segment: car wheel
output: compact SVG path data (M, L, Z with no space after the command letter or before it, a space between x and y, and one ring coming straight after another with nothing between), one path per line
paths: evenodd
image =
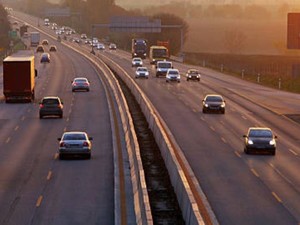
M63 118L63 114L59 114L61 115L58 117Z
M91 159L91 153L90 153L86 155L87 160L88 159Z
M177 82L180 83L180 81Z
M39 117L41 119L43 119L43 115L40 114Z
M186 80L189 81L189 79Z
M64 159L64 155L63 154L59 154L59 159L62 160Z
M206 111L203 107L202 112L205 113L206 113Z
M249 154L250 153L247 148L244 148L244 152L245 154Z
M225 114L225 110L222 110L221 113L224 114Z

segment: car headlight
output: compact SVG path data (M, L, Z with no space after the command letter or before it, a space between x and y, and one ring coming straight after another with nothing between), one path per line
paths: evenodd
M137 54L138 53L134 53L135 57Z
M144 74L147 76L150 74L147 72Z
M179 76L178 74L177 79L180 79L180 75Z
M146 56L146 53L145 53L142 55Z
M249 145L253 145L253 141L249 139L248 142Z
M271 145L275 145L276 143L274 139L273 139L271 140L270 140L269 144Z
M221 107L224 108L225 106L224 102L222 105L221 103Z
M190 75L187 77L191 78L191 75Z
M207 107L210 105L206 104L203 106Z

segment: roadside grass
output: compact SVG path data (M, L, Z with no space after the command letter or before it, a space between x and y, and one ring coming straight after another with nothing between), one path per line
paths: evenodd
M290 92L300 93L300 61L298 56L282 56L246 55L217 54L203 53L185 53L185 62L194 65L210 68L251 82L258 83L262 85Z

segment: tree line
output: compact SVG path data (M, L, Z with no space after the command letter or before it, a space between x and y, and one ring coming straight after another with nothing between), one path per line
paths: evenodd
M114 0L66 0L60 4L52 4L45 0L27 0L25 4L17 4L13 7L16 7L20 10L39 17L45 17L45 9L54 8L63 8L68 7L73 14L70 18L62 17L54 17L49 19L62 25L74 27L77 32L84 33L106 39L111 42L116 42L120 48L130 49L131 45L131 38L144 38L148 40L149 45L156 44L156 41L170 41L170 50L171 54L175 54L180 51L181 39L181 31L183 35L183 43L187 39L188 31L188 26L182 17L169 13L160 12L152 15L148 15L151 20L152 18L161 19L162 25L181 25L183 30L177 29L162 29L162 33L131 33L111 32L107 29L102 28L92 30L92 24L108 24L113 16L145 16L144 12L140 12L131 10L127 10L117 5Z
M10 29L10 24L8 20L7 13L7 12L2 4L0 4L0 55L8 49L9 45L9 38L8 34L11 28Z

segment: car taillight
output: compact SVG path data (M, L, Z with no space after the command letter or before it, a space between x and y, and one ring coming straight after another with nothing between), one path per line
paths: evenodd
M83 145L84 147L88 147L89 145L89 143L88 142L84 142Z
M64 142L60 142L60 146L59 144L60 147L65 147L65 143Z
M88 86L88 83L86 82L85 81L84 85Z
M64 105L60 104L59 103L58 108L62 109L64 107L62 106Z
M42 104L40 104L39 107L42 108L45 106Z

